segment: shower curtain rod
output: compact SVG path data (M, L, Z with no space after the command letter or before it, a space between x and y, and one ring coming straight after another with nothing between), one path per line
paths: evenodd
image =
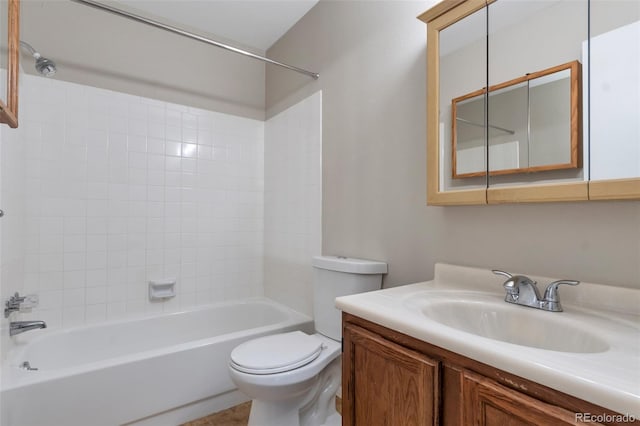
M91 0L71 0L71 1L102 10L139 22L149 25L205 43L240 54L294 71L311 77L315 79L319 79L319 74L267 58L235 47L183 30L151 19Z

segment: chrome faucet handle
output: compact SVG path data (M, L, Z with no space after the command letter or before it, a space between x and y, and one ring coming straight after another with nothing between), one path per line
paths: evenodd
M523 284L532 286L537 294L537 289L536 282L532 280L528 277L523 275L514 275L510 273L504 271L498 270L492 270L493 274L504 276L508 278L503 284L504 288L510 293L518 293L518 288Z
M569 285L574 286L578 285L581 281L571 280L559 280L553 282L549 284L545 291L544 300L548 302L559 302L558 287L560 285Z
M513 275L507 272L500 270L495 269L491 271L497 275L506 276L504 277L509 278L513 277Z
M4 314L5 318L8 318L11 313L19 310L21 304L25 301L25 297L21 297L17 291L15 294L8 299L5 303L5 307Z
M510 295L513 299L517 299L517 296L519 291L517 286L515 282L514 275L505 271L499 270L491 270L494 274L503 276L508 279L503 283L503 286L507 292L508 296Z

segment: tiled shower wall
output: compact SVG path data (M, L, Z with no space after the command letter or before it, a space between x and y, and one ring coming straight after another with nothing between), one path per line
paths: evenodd
M171 311L190 306L241 297L262 295L264 122L182 106L66 82L22 75L20 129L2 128L2 170L1 197L5 214L2 233L2 300L16 291L39 294L41 306L21 318L42 319L51 327L65 327L150 312ZM162 302L148 301L148 280L176 277L178 297Z

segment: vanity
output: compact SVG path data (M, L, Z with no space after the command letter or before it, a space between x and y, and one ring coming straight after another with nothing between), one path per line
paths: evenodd
M505 302L509 295L507 282L487 270L436 263L435 279L431 281L338 298L335 305L343 311L343 425L489 425L640 424L640 290L583 283L576 287L560 287L563 312L554 312ZM543 286L555 280L542 277L530 277Z

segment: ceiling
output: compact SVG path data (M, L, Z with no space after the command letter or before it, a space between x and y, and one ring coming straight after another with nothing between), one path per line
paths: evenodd
M185 29L198 30L208 34L216 35L229 41L234 41L241 45L265 52L319 1L317 0L119 0L115 2L126 6L128 10L137 9L141 15L173 24L183 25Z

